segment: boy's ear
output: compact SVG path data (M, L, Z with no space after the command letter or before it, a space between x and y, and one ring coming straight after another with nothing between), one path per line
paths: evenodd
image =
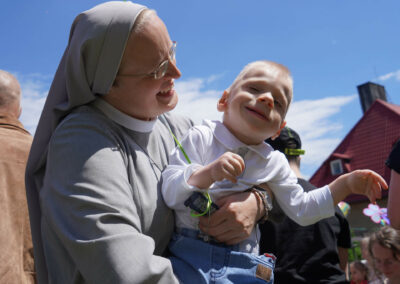
M279 137L281 131L286 125L286 121L283 121L280 127L280 128L276 134L271 137L271 140L275 140L278 136Z
M229 95L229 92L226 90L225 90L222 95L217 104L217 110L221 112L223 112L225 111L227 107L227 103Z

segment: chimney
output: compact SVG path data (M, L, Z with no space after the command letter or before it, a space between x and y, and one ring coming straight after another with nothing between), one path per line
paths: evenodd
M368 82L361 85L357 86L358 91L361 105L362 107L363 113L365 113L375 101L376 99L380 99L384 101L387 101L386 96L386 92L384 86L370 82Z

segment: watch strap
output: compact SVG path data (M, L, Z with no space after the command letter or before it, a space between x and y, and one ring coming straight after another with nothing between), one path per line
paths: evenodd
M259 221L260 224L266 223L264 222L268 220L268 215L269 211L271 211L273 207L272 204L271 199L268 192L260 186L254 185L252 189L250 190L255 194L261 199L264 207L265 213L265 214Z

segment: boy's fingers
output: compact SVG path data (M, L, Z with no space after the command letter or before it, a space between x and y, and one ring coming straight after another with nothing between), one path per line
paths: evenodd
M241 164L237 162L234 166L235 171L235 175L238 176L243 172L244 168Z
M238 156L237 157L236 156L234 160L235 164L235 167L238 171L238 175L240 175L243 171L245 167L244 160L243 161L242 157Z
M224 163L222 168L225 175L228 173L231 175L238 176L242 173L243 169L243 168L240 163L236 160L234 159L230 159L232 160L228 160L225 164Z
M241 172L243 172L245 168L245 164L243 159L241 156L239 161L241 166Z
M236 177L237 175L235 173L236 171L233 165L228 164L222 168L222 179L226 179L234 183L236 183L237 182Z
M372 171L372 173L371 174L373 178L376 183L380 184L381 187L385 189L388 189L388 186L386 182L381 175L378 174Z
M376 199L376 195L375 193L373 180L372 175L369 174L367 177L367 183L366 187L367 191L366 193L369 198L371 202L371 203L375 203Z
M379 199L383 198L382 197L382 193L381 186L375 179L373 182L373 186L375 193L376 197Z
M366 193L372 203L376 203L376 199L381 199L382 195L382 188L387 189L388 189L388 186L385 180L380 175L375 172L370 170L365 170L367 171L363 171L364 176L367 180L366 179L367 185L366 183L367 188L367 192Z
M245 166L244 160L243 159L240 155L233 153L233 157L236 162L237 162L239 167L240 167L241 170L240 173L244 170Z
M384 179L380 176L379 177L379 178L377 182L379 185L381 187L386 190L388 189L388 185Z

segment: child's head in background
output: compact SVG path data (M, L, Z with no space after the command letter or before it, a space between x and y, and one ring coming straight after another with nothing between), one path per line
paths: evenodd
M350 275L351 283L358 284L365 283L366 280L368 280L368 267L360 261L354 261L350 263Z

